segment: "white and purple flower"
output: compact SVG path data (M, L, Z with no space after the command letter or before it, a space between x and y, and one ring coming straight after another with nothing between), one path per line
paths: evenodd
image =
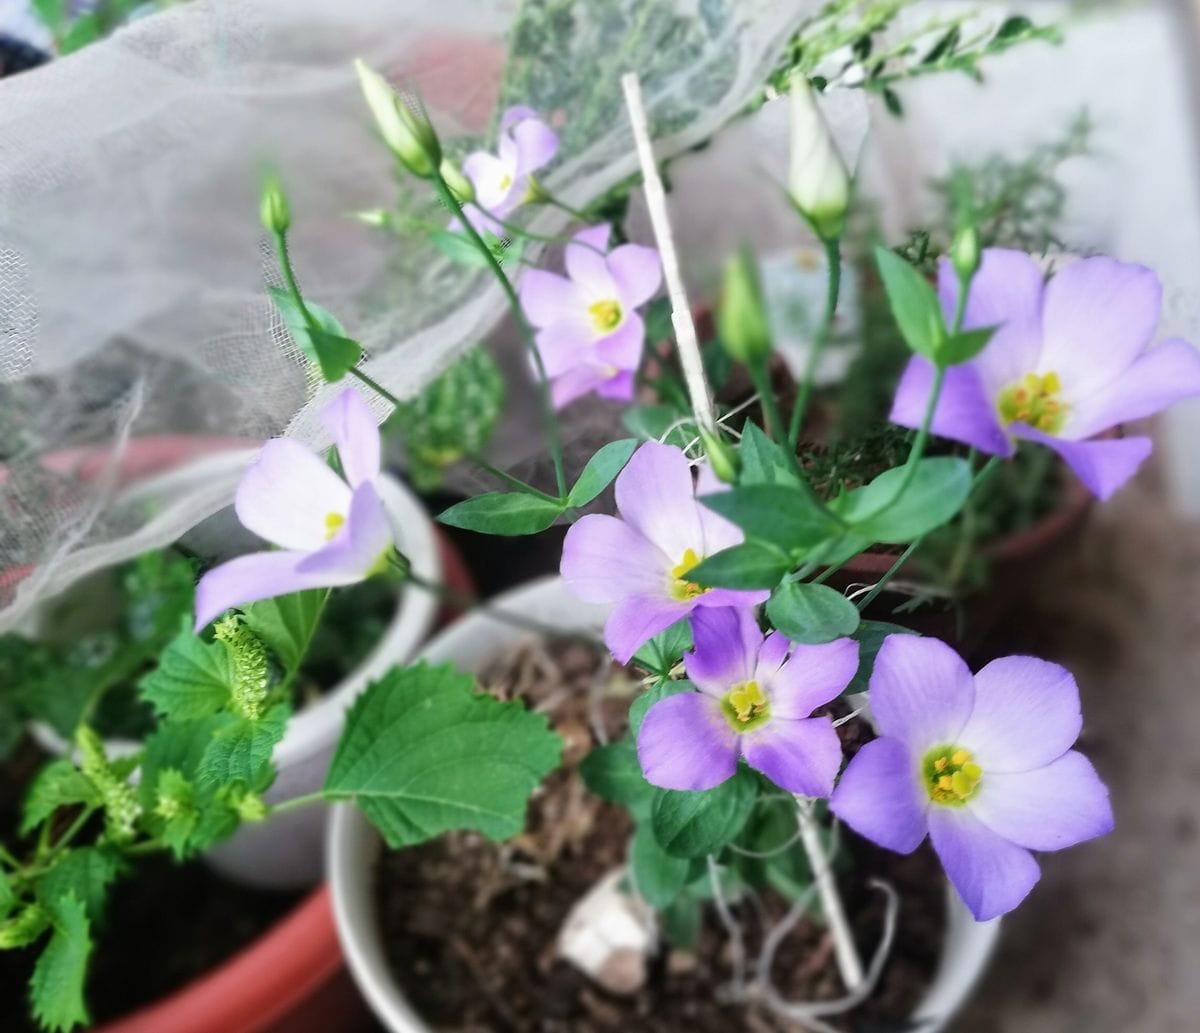
M536 331L536 343L551 383L554 405L559 408L592 390L604 398L628 400L633 397L635 372L643 355L645 324L636 309L647 302L660 288L662 273L658 250L637 244L624 244L607 252L611 226L603 224L581 230L565 248L566 277L536 268L524 273L520 286L521 306Z
M559 143L557 135L530 107L514 106L505 111L499 123L498 154L482 151L472 152L463 162L463 172L474 188L475 202L464 207L465 216L477 230L491 232L500 237L504 236L503 228L494 220L505 218L532 197L532 173L548 165L556 155Z
M240 556L208 571L196 585L196 631L229 608L306 589L350 584L366 579L384 566L394 545L394 532L375 485L380 475L380 438L376 421L362 398L349 388L322 410L321 419L333 438L345 477L344 481L320 457L289 438L270 440L243 476L235 494L235 510L241 524L279 549Z
M620 518L599 514L585 515L567 531L560 568L568 587L583 601L616 604L605 625L605 642L617 661L625 664L644 643L699 607L753 606L765 601L770 593L703 587L687 579L688 572L711 554L744 541L742 530L697 502L696 495L722 490L711 469L702 468L696 485L686 456L679 448L648 441L639 448L616 479L615 492Z
M778 630L764 637L751 609L718 608L698 611L691 617L695 650L684 658L687 675L699 691L678 693L658 701L647 712L637 739L638 756L647 781L662 788L694 791L711 789L734 775L740 757L787 792L819 798L830 794L843 757L839 738L829 717L812 718L812 711L836 698L854 677L858 666L858 644L847 637L822 645L793 644Z
M963 328L1000 327L975 359L948 369L932 423L933 433L963 442L992 455L1011 456L1018 437L1055 449L1094 494L1104 500L1125 483L1153 449L1147 437L1091 440L1118 424L1155 414L1177 400L1200 394L1200 354L1187 342L1176 337L1149 349L1161 308L1161 285L1152 270L1100 256L1071 262L1045 284L1041 266L1030 256L1019 251L988 249L971 284ZM896 393L891 420L916 428L922 423L934 375L932 363L920 356L912 358ZM948 319L960 289L951 264L943 259L939 271L939 294Z
M955 651L936 639L894 634L885 641L877 657L868 692L881 737L865 745L847 767L830 801L831 810L857 832L887 849L909 854L929 835L948 876L977 920L988 920L1016 908L1040 878L1040 867L1030 852L1057 850L1109 833L1114 823L1107 790L1086 757L1072 749L1082 724L1078 689L1070 672L1058 665L1023 655L1001 658L986 665L974 677Z

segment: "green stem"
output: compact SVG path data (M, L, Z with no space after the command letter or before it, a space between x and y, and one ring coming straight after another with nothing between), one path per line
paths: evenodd
M292 798L270 806L270 816L312 805L329 802L323 790L319 790Z
M363 371L357 367L350 367L347 372L377 393L394 407L399 408L402 403L396 396Z
M603 257L607 257L607 252L603 249L583 241L578 240L572 235L546 235L534 233L519 225L503 220L481 208L472 201L473 206L483 213L492 221L511 234L540 242L554 244L570 244L586 248Z
M564 499L554 497L511 475L477 455L471 455L468 459L482 470L520 492L533 495L554 503L562 503Z
M526 342L538 375L538 384L549 448L554 466L557 489L561 498L567 494L561 442L547 374L531 328L525 316L516 292L492 251L464 215L462 206L440 173L434 172L433 184L439 197L450 212L458 218L461 228L485 259L504 292Z
M557 208L565 213L582 222L588 222L590 218L589 214L567 204L553 194L549 194L539 182L537 200Z
M747 366L754 387L758 394L769 436L776 442L784 442L784 429L777 401L771 385L765 360L753 360Z
M841 274L840 243L836 238L825 242L828 270L826 305L822 320L814 337L792 412L788 432L788 442L792 450L797 447L812 389L812 385L818 363L830 336L840 294Z

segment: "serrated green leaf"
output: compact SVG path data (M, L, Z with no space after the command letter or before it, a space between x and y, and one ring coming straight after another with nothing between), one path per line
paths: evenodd
M648 690L634 699L629 708L629 719L631 736L635 739L649 710L658 702L673 695L694 690L693 683L686 679L670 680L663 678Z
M687 572L688 580L706 587L719 587L742 590L767 589L774 588L793 565L792 560L776 546L761 541L747 541L713 554Z
M853 526L855 534L881 543L904 544L946 523L960 511L972 489L972 470L966 459L957 457L936 457L921 459L911 482L898 498L894 498L908 472L905 465L886 471L869 484L848 493L836 502L837 511Z
M199 718L220 711L229 700L233 674L229 651L222 642L205 643L186 625L164 650L156 668L138 681L138 690L142 699L151 704L160 717L179 721Z
M95 924L102 921L109 887L125 866L119 854L100 847L82 847L65 852L40 879L37 886L38 900L53 914L59 900L71 894L84 903L89 921Z
M756 778L745 768L740 766L733 776L713 789L698 792L657 789L652 803L650 820L656 840L665 852L675 857L700 858L717 852L736 837L750 817L758 790Z
M310 360L319 365L326 380L332 382L339 380L358 360L362 352L361 345L347 337L345 329L333 314L318 304L305 300L305 307L317 325L317 329L310 327L302 311L288 291L274 287L267 287L268 292L280 313L286 326L296 343Z
M532 713L520 702L503 702L474 690L474 678L456 672L449 664L434 668L423 662L405 669L395 668L370 686L351 707L325 783L325 792L332 797L352 797L393 848L424 841L450 829L474 829L494 840L517 834L523 826L527 799L543 777L560 763L562 743L543 715Z
M689 618L684 617L648 641L634 654L633 662L649 671L662 677L666 677L682 658L684 652L692 648L692 632Z
M549 528L564 510L564 505L523 491L485 493L452 506L436 518L441 524L498 536L517 536L536 533Z
M90 780L69 760L61 759L51 762L41 769L30 786L24 804L19 834L26 835L48 818L60 807L74 805L99 806L101 802L100 793Z
M637 439L623 439L607 443L591 457L568 495L568 504L573 507L582 507L592 501L607 487L626 465L639 443Z
M882 246L875 249L876 263L882 278L892 313L904 339L912 350L934 361L938 361L938 352L947 336L944 317L935 290L919 271L898 255Z
M224 714L203 754L196 778L198 786L228 786L238 781L257 792L267 788L274 777L272 758L274 748L283 737L292 710L287 704L277 704L255 721L235 714Z
M584 757L579 770L586 786L592 793L609 802L623 806L638 818L648 815L655 790L644 778L638 759L634 740L628 739L595 747Z
M667 854L659 845L649 824L643 823L637 827L631 843L629 858L630 875L639 895L653 907L660 910L669 907L679 896L687 884L691 868L691 860Z
M88 960L93 946L85 904L71 892L56 901L52 914L54 931L35 964L30 984L32 1010L35 1017L44 1029L64 1033L76 1026L87 1024L89 1019L83 996Z
M799 478L787 453L781 446L773 441L753 422L747 421L743 429L739 450L741 469L739 483L744 486L775 484L784 485L799 485Z
M313 589L258 601L241 608L244 622L276 656L287 672L295 672L305 654L328 595L328 589Z
M157 832L159 837L177 859L184 859L191 851L193 837L199 820L196 789L180 771L171 768L161 770L156 784L155 803L152 820L158 825Z
M839 534L843 530L834 517L820 507L815 498L798 487L780 484L757 484L702 496L698 500L705 506L741 528L749 537L759 539L788 551L805 551Z
M788 638L797 643L820 644L851 635L859 625L859 613L854 604L839 592L825 585L800 582L785 582L774 591L767 603L766 611L771 624Z
M885 639L894 634L918 634L911 629L885 622L862 620L852 636L859 644L859 665L855 676L843 691L843 695L867 692L877 655Z
M141 773L138 787L139 801L145 811L154 809L158 794L158 780L164 770L175 770L190 781L195 781L206 750L218 728L227 720L223 713L189 721L170 721L161 723L145 742L141 759Z

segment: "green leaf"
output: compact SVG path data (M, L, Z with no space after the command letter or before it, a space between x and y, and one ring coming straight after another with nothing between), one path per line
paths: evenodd
M934 361L938 361L938 352L946 338L947 332L941 307L934 289L919 271L902 258L886 248L877 247L875 251L876 262L884 284L891 310L903 337L912 350Z
M643 319L645 327L645 338L648 343L655 344L671 339L674 335L671 304L670 299L664 296L655 299L649 303L643 311Z
M225 714L213 734L200 763L196 778L200 786L228 786L239 781L257 792L266 788L274 778L272 759L274 748L283 737L292 710L288 704L277 704L255 721L236 714Z
M780 484L758 484L702 496L698 500L709 509L719 514L745 531L748 536L762 540L789 551L807 550L840 533L841 527L832 516L821 508L813 497L799 488Z
M904 466L885 471L869 484L847 493L835 505L843 517L853 525L856 534L874 541L891 544L904 544L946 523L956 515L970 494L972 483L971 467L966 459L957 457L934 457L920 460L912 480L901 496L889 505L907 474Z
M490 264L487 258L465 233L439 229L429 231L428 238L434 246L453 262L468 268L489 268Z
M687 883L691 867L691 860L667 854L659 845L649 824L643 823L637 827L630 847L629 864L632 881L639 895L653 907L660 910L669 906L677 899Z
M760 541L747 541L713 554L687 572L687 579L702 586L748 590L774 588L793 565L791 559L776 547Z
M216 732L228 719L223 713L195 720L162 722L145 741L141 759L141 772L138 786L139 800L144 810L154 809L158 794L158 780L165 770L175 770L191 781L195 780L206 751Z
M177 720L195 719L221 710L229 700L233 675L229 650L220 642L206 643L192 632L189 622L169 644L162 654L157 667L138 682L140 697L151 704L160 717Z
M63 1032L90 1022L83 996L88 960L93 946L90 934L90 927L84 902L71 892L55 902L52 914L54 931L35 965L30 983L32 1012L44 1029Z
M0 921L6 919L12 911L16 904L18 899L12 889L10 881L4 871L0 868Z
M613 480L624 467L639 444L638 439L623 439L608 443L596 452L587 463L579 478L568 494L568 505L575 507L583 507L597 497Z
M852 634L859 625L859 613L854 604L839 592L825 585L800 582L785 582L774 591L767 603L766 611L771 624L794 642L812 644L826 643Z
M692 647L692 632L689 618L684 617L648 641L634 654L633 662L654 674L664 677L668 676L673 668L681 661L683 653Z
M859 665L855 676L844 691L843 695L867 692L878 653L884 642L889 636L897 634L914 635L918 633L909 628L886 622L863 620L852 637L859 642Z
M688 893L683 893L659 915L665 938L674 947L690 950L695 947L699 937L702 923L702 906L700 900Z
M748 421L744 426L739 451L741 462L740 484L744 486L773 484L790 485L799 485L800 481L793 464L789 459L787 452L778 444L773 441L753 422Z
M58 901L70 894L84 903L89 921L94 924L102 921L109 886L125 867L120 855L100 847L82 847L65 852L40 879L37 888L38 900L53 914Z
M656 840L665 852L675 857L698 858L717 852L736 837L750 817L758 790L757 781L747 768L739 767L733 776L714 789L696 792L659 789L655 791L651 809L651 823Z
M544 776L560 764L562 743L543 715L529 712L521 702L503 702L474 690L474 679L446 665L434 668L423 662L408 668L396 668L370 686L351 707L325 783L325 792L332 797L352 797L393 848L421 842L451 829L474 829L494 840L517 834L522 829L528 797Z
M316 303L305 301L304 306L316 324L316 330L310 326L301 309L288 291L270 285L267 289L294 340L308 358L319 365L326 380L332 382L339 380L358 360L362 353L361 345L346 336L345 329L333 314Z
M288 673L294 672L299 666L308 646L328 595L328 589L313 589L259 601L240 608L245 623L277 657Z
M453 505L438 516L437 520L445 525L497 536L517 536L537 533L551 526L565 509L561 503L528 493L515 491L486 493Z
M1006 19L997 30L996 39L1005 40L1012 39L1028 32L1034 27L1033 22L1027 16L1015 15Z
M659 680L654 686L634 699L629 708L629 719L631 734L635 739L640 730L646 714L658 702L670 696L689 691L695 691L692 683L686 679L678 680L669 680L664 678Z
M24 804L20 831L20 835L26 835L48 818L60 807L74 805L99 806L101 802L100 794L92 782L77 769L70 760L60 759L51 762L41 769L29 789Z
M66 56L81 49L100 38L102 31L102 25L97 14L93 12L86 12L75 20L60 39L58 47L60 56Z
M988 343L998 328L994 326L961 331L948 337L939 349L937 361L942 365L949 366L966 362L975 357Z
M602 799L624 807L637 817L647 816L656 789L646 781L642 773L633 739L627 738L617 742L595 747L584 757L579 770L587 788Z

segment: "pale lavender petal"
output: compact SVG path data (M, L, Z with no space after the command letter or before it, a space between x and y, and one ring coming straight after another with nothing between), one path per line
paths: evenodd
M709 556L717 552L744 542L744 533L733 523L702 504L698 505L700 523L703 531L703 555ZM730 486L720 481L709 465L705 464L699 467L695 491L697 498L730 490Z
M830 810L858 834L887 849L906 854L916 849L927 833L926 814L930 800L920 789L917 779L917 762L899 739L879 738L864 745L847 766L830 800Z
M617 286L619 300L624 308L638 308L656 294L662 282L662 271L659 252L654 248L636 244L625 244L614 249L608 256L608 269Z
M794 644L788 661L772 675L768 670L763 672L763 680L768 687L772 715L790 719L806 718L816 709L840 695L857 673L859 644L850 638L844 638L820 645Z
M766 638L758 654L756 677L767 680L782 666L792 646L791 642L780 631L772 631Z
M767 601L770 596L770 590L754 591L748 591L716 588L708 591L697 597L693 602L700 607L715 607L754 608Z
M263 447L257 459L245 472L235 493L235 510L242 525L266 541L284 548L309 552L323 547L328 540L329 525L326 519L332 514L345 518L350 504L351 490L318 456L293 439L283 438L270 441Z
M975 697L974 683L967 665L951 647L934 638L898 634L887 637L878 653L869 686L870 707L883 735L903 740L914 754L921 755L935 746L954 744L971 714Z
M724 608L696 609L691 618L694 650L684 656L685 669L690 680L702 691L719 698L737 684L751 680L754 676L758 651L764 637L751 610Z
M1063 755L1077 741L1082 725L1079 693L1073 674L1060 665L1029 656L1010 656L991 661L975 675L975 701L972 713L955 742L970 751L976 761L989 776L993 772L1018 772L1040 767Z
M1089 438L1121 423L1154 415L1179 400L1200 394L1200 353L1187 341L1176 338L1164 342L1138 358L1128 370L1114 382L1087 399L1074 402L1061 436L1072 439Z
M614 603L630 596L656 592L665 592L668 578L667 561L661 552L626 523L611 516L600 514L590 514L581 518L568 530L563 545L560 572L571 592L586 602Z
M533 108L526 105L512 105L502 113L498 126L498 134L502 136L506 135L519 123L528 119L538 119L538 112Z
M594 391L598 393L607 381L607 372L589 364L582 364L573 367L551 381L551 392L552 402L556 410L561 409L577 399Z
M1069 441L1048 435L1022 424L1013 424L1012 429L1017 436L1045 445L1058 453L1079 478L1097 498L1105 501L1129 480L1152 451L1153 443L1149 437L1136 437L1082 441Z
M999 327L987 346L971 363L980 370L986 393L994 396L1002 388L1017 381L1037 368L1042 346L1041 312L1045 277L1042 268L1034 258L1024 252L1004 249L985 249L980 267L972 281L963 322L964 329ZM949 261L943 258L939 264L939 293L948 326L952 323L958 291L958 278Z
M592 300L618 300L617 286L608 269L606 254L611 230L610 225L606 223L586 228L575 235L565 249L564 261L568 275L579 284Z
M604 632L605 643L618 663L627 663L642 645L689 613L693 607L688 603L674 601L664 594L647 593L625 599L618 603L606 622Z
M948 367L931 425L932 433L970 445L985 453L1004 456L1012 455L1013 447L998 418L997 397L988 395L975 363ZM922 356L912 356L898 385L889 419L902 426L918 428L922 425L934 382L934 365Z
M749 765L764 774L779 787L791 793L814 797L827 797L832 793L842 757L840 741L829 717L799 720L781 719L773 716L761 729L742 734L742 753Z
M991 830L970 812L970 808L932 806L927 817L932 842L950 880L977 921L986 921L1011 911L1027 896L1040 877L1040 868L1028 850L1009 841Z
M628 401L633 399L635 391L635 378L633 370L623 370L597 385L596 392L599 397L611 400Z
M617 506L622 516L629 524L663 551L673 567L682 562L688 549L694 550L698 561L706 555L699 508L694 499L692 477L687 458L679 448L648 441L639 447L616 480L615 491Z
M344 474L351 488L356 488L361 484L378 478L381 466L380 460L381 446L377 420L365 401L354 389L347 388L321 411L321 420L332 436Z
M645 335L645 328L642 319L636 313L628 312L619 327L608 335L595 341L594 347L597 356L602 363L624 370L635 370L641 362Z
M1043 313L1044 341L1039 372L1056 372L1061 380L1063 397L1068 403L1085 398L1121 377L1151 340L1161 308L1161 286L1156 275L1148 268L1101 256L1076 260L1053 276L1046 289Z
M737 733L729 726L715 701L699 693L687 692L670 696L654 704L646 714L637 739L638 758L647 781L661 788L690 791L707 790L721 784L735 773L738 756Z
M515 175L515 169L494 155L480 150L467 156L463 163L463 173L472 184L476 193L475 203L485 211L492 212L499 208L510 193ZM468 205L467 214L471 219L471 211Z
M583 320L572 321L567 319L537 331L535 341L548 376L553 378L569 372L582 365L600 366L594 361L594 351L590 328Z
M311 588L326 587L336 583L320 572L300 572L297 565L309 554L295 551L273 551L248 554L235 558L208 571L198 582L195 593L196 616L194 628L197 633L226 610L261 600Z
M347 583L369 577L380 564L388 551L393 547L395 536L393 527L374 485L364 481L354 492L345 525L332 541L322 549L311 554L300 562L298 569L301 573L322 573L339 580L331 583Z
M559 142L557 134L538 117L528 117L521 120L512 128L511 133L517 147L517 158L516 167L518 174L525 175L540 169L549 164L557 153Z
M585 320L587 302L575 284L565 277L541 269L528 269L522 275L519 287L519 295L522 309L533 326L541 328L564 322L579 322Z
M1059 850L1112 832L1114 821L1108 791L1088 759L1076 751L1071 751L1041 769L1011 774L994 774L986 769L976 794L969 802L970 811L992 831L1017 845L1036 850Z

